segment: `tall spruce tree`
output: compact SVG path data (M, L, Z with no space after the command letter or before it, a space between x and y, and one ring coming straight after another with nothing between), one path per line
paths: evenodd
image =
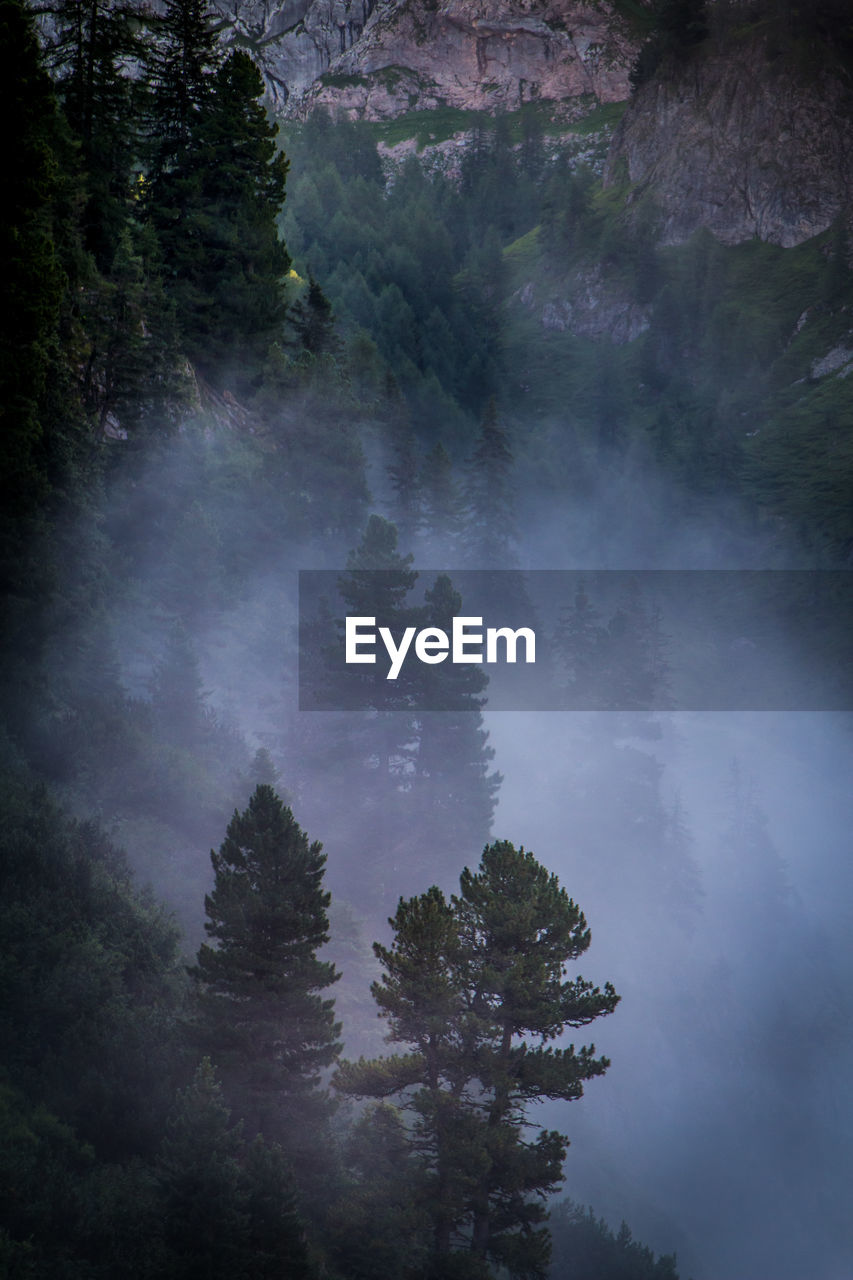
M161 1203L161 1230L168 1260L163 1270L176 1280L225 1280L246 1274L241 1253L249 1225L240 1185L240 1127L230 1124L230 1114L210 1060L205 1058L197 1070L191 1084L179 1094L168 1120L157 1170Z
M163 1276L171 1280L282 1280L313 1280L317 1273L310 1262L302 1226L296 1211L291 1176L280 1148L258 1137L247 1145L242 1138L242 1125L230 1123L230 1112L211 1061L206 1058L200 1064L190 1085L178 1095L169 1119L156 1170L159 1195L159 1221L163 1251L154 1269L146 1269L138 1274Z
M179 163L192 142L195 122L211 95L213 77L222 60L218 47L213 15L206 0L166 0L162 14L155 21L158 38L150 56L150 76L155 97L153 104L153 173L155 177Z
M438 888L401 903L391 923L395 934L391 947L374 946L385 973L371 990L389 1026L388 1040L408 1046L408 1052L388 1058L341 1065L335 1077L339 1089L359 1097L399 1098L401 1107L412 1114L411 1142L421 1167L422 1189L432 1220L432 1277L485 1277L491 1260L515 1277L544 1277L549 1252L542 1197L559 1185L567 1140L562 1134L543 1130L531 1141L527 1108L543 1098L570 1100L582 1097L584 1082L605 1072L609 1060L595 1057L595 1046L554 1048L551 1044L568 1027L579 1028L612 1011L620 999L609 983L601 990L580 977L566 979L565 967L588 949L591 937L582 912L532 854L501 840L485 848L478 872L463 871L459 895L448 902Z
M386 680L386 669L380 660L375 666L364 668L361 709L349 718L347 735L350 743L349 797L344 820L350 833L347 843L352 848L352 835L367 842L356 854L370 853L359 858L357 882L349 888L358 904L368 908L378 901L394 902L400 890L399 877L407 861L412 819L410 799L417 730L411 707L414 691L407 670L395 681ZM376 514L371 516L359 546L349 554L346 571L337 585L348 615L376 617L377 625L388 625L398 639L405 626L418 625L423 611L408 601L419 575L411 567L412 555L400 555L396 527ZM352 686L351 672L346 683Z
M210 851L216 884L205 900L207 934L217 945L202 944L193 973L199 984L201 1035L219 1065L231 1104L252 1130L283 1141L291 1156L309 1150L330 1110L328 1094L320 1088L321 1072L333 1062L340 1048L332 1001L321 994L339 978L333 964L318 959L316 952L328 939L328 895L322 887L325 860L320 842L311 842L269 784L258 785L244 813L235 812L218 853Z
M284 200L287 161L276 145L277 126L270 124L259 100L264 86L256 65L244 51L235 51L223 62L217 49L212 18L197 0L170 0L162 26L162 40L153 70L152 159L147 195L148 212L162 246L165 283L177 307L177 319L186 351L211 381L245 390L252 386L285 317L283 282L291 263L278 233L275 221Z
M65 113L79 147L79 157L86 188L81 220L86 247L91 251L100 270L109 271L127 219L131 185L131 169L140 145L139 112L142 83L131 76L128 66L145 58L140 33L141 6L132 3L111 3L107 0L57 0L53 38L48 52Z
M515 560L513 545L516 534L511 476L513 464L513 456L507 433L500 423L495 398L489 400L481 425L479 436L469 463L466 487L469 510L466 534L469 555L475 567L510 568Z
M451 875L454 879L467 849L484 845L489 836L501 775L489 769L495 753L488 743L488 732L484 729L482 713L488 678L480 665L442 663L436 666L423 666L419 672L417 743L413 797L415 810L412 868L443 885ZM462 598L447 575L440 575L425 596L424 624L451 633L453 617L464 615Z
M11 578L17 595L22 587L21 559L26 554L20 521L31 517L62 475L56 461L69 453L68 442L58 438L62 421L52 421L44 403L51 383L62 384L58 342L63 294L68 282L61 259L60 240L71 231L61 216L69 185L62 166L68 150L53 87L42 62L31 12L21 0L4 0L0 8L0 101L5 122L0 162L7 178L0 203L0 246L3 255L5 304L0 311L0 402L2 406L2 432L0 436L0 574L6 586Z
M463 534L464 522L463 500L453 474L452 461L443 445L439 442L425 457L420 478L421 502L421 521L422 533L433 557L443 558L445 563L451 563L457 558Z

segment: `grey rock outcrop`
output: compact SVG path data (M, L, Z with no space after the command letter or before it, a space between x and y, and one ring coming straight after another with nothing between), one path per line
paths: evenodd
M617 48L605 17L599 10L568 0L382 0L232 0L214 0L223 21L226 40L249 48L264 73L274 105L285 114L301 115L321 105L339 114L376 119L444 104L459 108L485 110L512 109L529 100L561 101L589 94L603 101L621 100L628 94L626 50Z
M650 307L637 303L621 289L616 281L607 279L598 264L575 269L555 288L543 281L526 283L513 297L512 302L524 308L532 314L546 331L568 332L597 340L605 339L618 347L634 341L650 326Z
M789 248L825 230L843 209L849 208L853 191L853 92L829 59L825 67L799 71L788 57L772 58L763 38L728 40L722 49L702 48L679 67L668 65L638 91L614 136L604 182L618 182L625 169L638 194L648 188L662 215L661 242L681 243L700 227L707 227L722 243L737 243L754 237Z

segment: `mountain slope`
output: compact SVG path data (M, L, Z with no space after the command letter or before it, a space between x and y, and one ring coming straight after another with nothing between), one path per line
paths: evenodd
M531 100L561 101L590 93L603 101L622 100L627 94L627 61L601 11L567 0L421 0L307 0L270 5L262 0L239 0L231 6L217 0L230 41L250 48L262 67L275 105L289 115L301 115L319 104L354 118L376 119L440 105L486 110L513 109Z

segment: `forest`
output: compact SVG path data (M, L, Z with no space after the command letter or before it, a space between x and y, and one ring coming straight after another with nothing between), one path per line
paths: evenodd
M849 966L849 714L834 712L705 717L674 711L671 651L645 570L848 570L853 549L849 381L819 361L846 346L853 295L849 211L802 245L724 244L702 229L680 244L661 243L654 199L602 171L624 105L585 101L563 116L536 102L496 116L448 109L393 121L271 118L260 72L245 48L226 45L205 0L0 2L5 191L0 199L6 294L0 347L1 843L0 1275L22 1280L303 1278L309 1280L734 1280L840 1280L850 1243L843 1169L851 1118L842 1088L851 1060ZM604 711L489 712L490 667L442 665L351 697L331 645L346 613L448 631L454 616L498 608L501 623L547 630L558 688L594 690ZM635 92L704 42L704 4L615 5L645 40L631 74ZM846 19L827 3L810 19L784 5L753 6L794 58L807 46L847 65ZM803 665L804 627L784 646L758 622L718 664ZM536 299L583 281L601 321L542 325ZM590 570L544 615L529 572ZM300 610L298 570L326 571L336 592ZM631 569L615 600L601 590L594 570ZM450 164L429 161L431 145L462 137ZM820 652L837 660L845 627ZM299 710L314 689L328 709Z

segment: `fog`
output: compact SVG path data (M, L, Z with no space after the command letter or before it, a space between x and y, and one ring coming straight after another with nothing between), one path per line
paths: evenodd
M853 817L850 716L830 712L488 712L484 721L502 780L491 835L532 849L584 909L594 937L581 972L599 984L611 979L623 999L613 1016L581 1034L613 1063L579 1103L540 1106L533 1118L570 1135L565 1192L660 1251L677 1251L681 1276L701 1280L848 1280L851 1240L847 1194L853 1121L846 1084L851 1066L849 834ZM344 568L346 549L340 536L321 545L290 540L253 559L232 612L207 613L203 596L182 601L188 640L199 659L205 703L217 724L268 750L300 823L325 845L334 900L332 953L346 971L339 995L349 1054L381 1051L380 1029L366 991L376 971L368 943L387 934L386 918L400 894L420 892L435 880L451 892L463 865L476 865L480 849L453 838L409 798L398 776L377 787L370 725L359 712L299 713L296 684L296 568ZM761 550L707 517L661 528L655 516L666 496L663 482L638 474L626 507L624 475L608 495L606 468L601 480L608 539L596 547L597 495L573 507L539 508L538 524L519 540L518 560L530 568L760 567ZM164 814L158 829L129 818L113 820L142 877L178 911L191 953L201 936L202 895L210 880L207 850L219 841L231 807L245 803L249 779L196 815ZM112 635L126 687L144 701L168 643L168 627L148 607L169 581L192 582L193 564L165 558L153 539L140 541L134 575L123 598L111 602ZM185 487L193 449L184 441L136 487L172 499L177 476ZM436 547L423 540L416 563L442 568ZM584 546L566 554L566 530L585 529ZM233 530L259 517L236 506ZM535 493L526 492L519 505L536 508Z
M697 1277L844 1277L849 1265L849 1217L846 1207L851 1119L843 1085L849 1071L849 857L849 726L838 715L697 713L670 716L663 787L680 796L701 887L698 909L681 930L660 917L652 884L626 899L619 882L632 871L630 838L617 849L600 849L594 813L577 822L573 783L580 744L566 717L502 713L488 718L498 762L505 774L495 828L523 838L583 904L594 933L584 976L609 977L625 998L610 1021L595 1029L595 1045L613 1059L609 1072L563 1120L573 1141L566 1167L568 1193L616 1220L622 1217L658 1248L675 1247L684 1271ZM730 829L733 760L760 807L758 833ZM620 777L609 775L610 804L618 801ZM609 859L606 876L590 858Z
M59 709L32 729L31 750L69 808L98 815L128 853L138 877L175 911L190 958L203 937L204 895L211 885L209 850L221 842L230 815L270 775L311 838L323 841L333 902L330 953L345 975L335 991L349 1055L382 1052L381 1028L368 992L377 971L369 944L384 937L399 896L424 892L433 882L452 893L464 865L475 867L486 839L506 839L533 851L582 907L593 933L582 976L614 985L623 998L613 1015L580 1034L613 1062L578 1103L538 1106L531 1118L570 1135L565 1192L661 1252L676 1251L683 1280L849 1280L853 1244L849 1201L853 1116L847 1084L853 1062L850 832L853 827L851 715L838 711L776 710L497 711L484 708L485 746L476 711L298 710L298 570L325 569L341 575L370 511L394 518L387 422L344 425L340 403L329 409L317 385L283 405L276 441L258 443L228 427L189 423L142 458L112 458L107 505L65 538L69 594L81 589L75 566L102 537L117 547L98 609L70 631L57 622L45 658ZM570 492L554 491L547 440L566 452L575 427L570 410L546 422L513 419L515 538L507 570L631 570L776 570L812 567L802 548L752 519L731 496L693 500L644 456L601 449ZM436 573L477 569L450 530L423 526L400 541L431 588ZM760 664L809 683L802 650L764 627ZM88 731L124 696L130 724L93 742ZM564 601L536 602L537 625L553 629ZM521 586L511 605L516 626L530 603Z

